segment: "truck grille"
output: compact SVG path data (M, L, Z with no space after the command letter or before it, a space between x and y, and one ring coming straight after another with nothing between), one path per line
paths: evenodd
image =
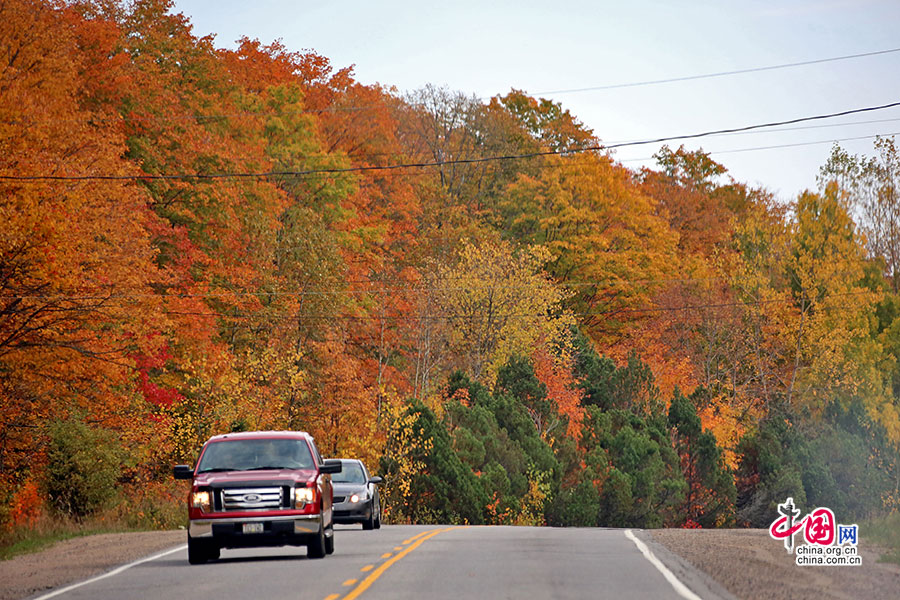
M285 505L284 488L280 487L267 487L263 488L245 488L221 489L223 510L268 510L279 509Z

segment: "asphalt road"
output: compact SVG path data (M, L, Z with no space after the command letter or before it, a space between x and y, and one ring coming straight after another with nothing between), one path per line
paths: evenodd
M703 599L722 598L722 591L708 586L709 580L651 542L642 532L613 529L574 529L505 527L386 526L376 531L337 527L335 554L319 560L307 559L305 548L223 550L221 560L198 566L189 565L184 547L80 584L45 594L40 598L138 600L183 598L252 599L370 600L504 598L520 600L530 598ZM662 570L653 564L659 557Z

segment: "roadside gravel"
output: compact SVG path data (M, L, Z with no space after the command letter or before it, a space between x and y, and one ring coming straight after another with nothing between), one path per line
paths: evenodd
M653 539L712 578L737 598L760 600L852 600L862 598L869 600L896 600L900 595L900 565L878 562L879 550L862 539L858 545L863 564L859 566L797 566L794 561L795 556L787 553L782 544L769 537L767 530L747 529L717 530L687 529L652 530Z
M64 585L80 581L110 570L118 566L184 543L187 537L184 530L173 531L102 534L65 540L37 553L22 555L0 562L0 600L17 600L31 597Z

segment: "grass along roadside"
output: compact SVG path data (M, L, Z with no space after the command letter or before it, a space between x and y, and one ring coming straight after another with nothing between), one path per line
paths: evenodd
M860 523L860 536L885 549L879 561L900 564L900 512Z
M122 532L128 530L106 527L93 527L88 524L75 527L55 527L44 529L40 531L32 530L25 532L19 531L0 537L0 560L7 560L19 555L38 552L58 542L78 537L97 534Z
M154 524L132 519L112 519L107 515L78 520L66 517L42 515L27 527L18 527L4 531L0 536L0 560L8 560L17 556L41 551L59 542L75 538L100 534L150 531L163 529Z
M183 497L176 492L172 494L160 493L163 486L153 486L146 494L122 496L110 507L95 514L80 518L75 518L44 507L29 518L26 522L15 525L8 523L0 528L0 560L7 560L19 555L40 551L58 542L78 537L98 534L172 530L186 526L186 513Z

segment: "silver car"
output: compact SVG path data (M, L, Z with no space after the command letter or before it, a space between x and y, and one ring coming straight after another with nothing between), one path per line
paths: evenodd
M342 464L341 472L332 475L333 495L333 522L342 524L355 523L361 523L364 529L368 530L380 528L381 524L381 508L377 484L382 483L382 478L378 476L371 477L362 461L355 459L339 459Z

